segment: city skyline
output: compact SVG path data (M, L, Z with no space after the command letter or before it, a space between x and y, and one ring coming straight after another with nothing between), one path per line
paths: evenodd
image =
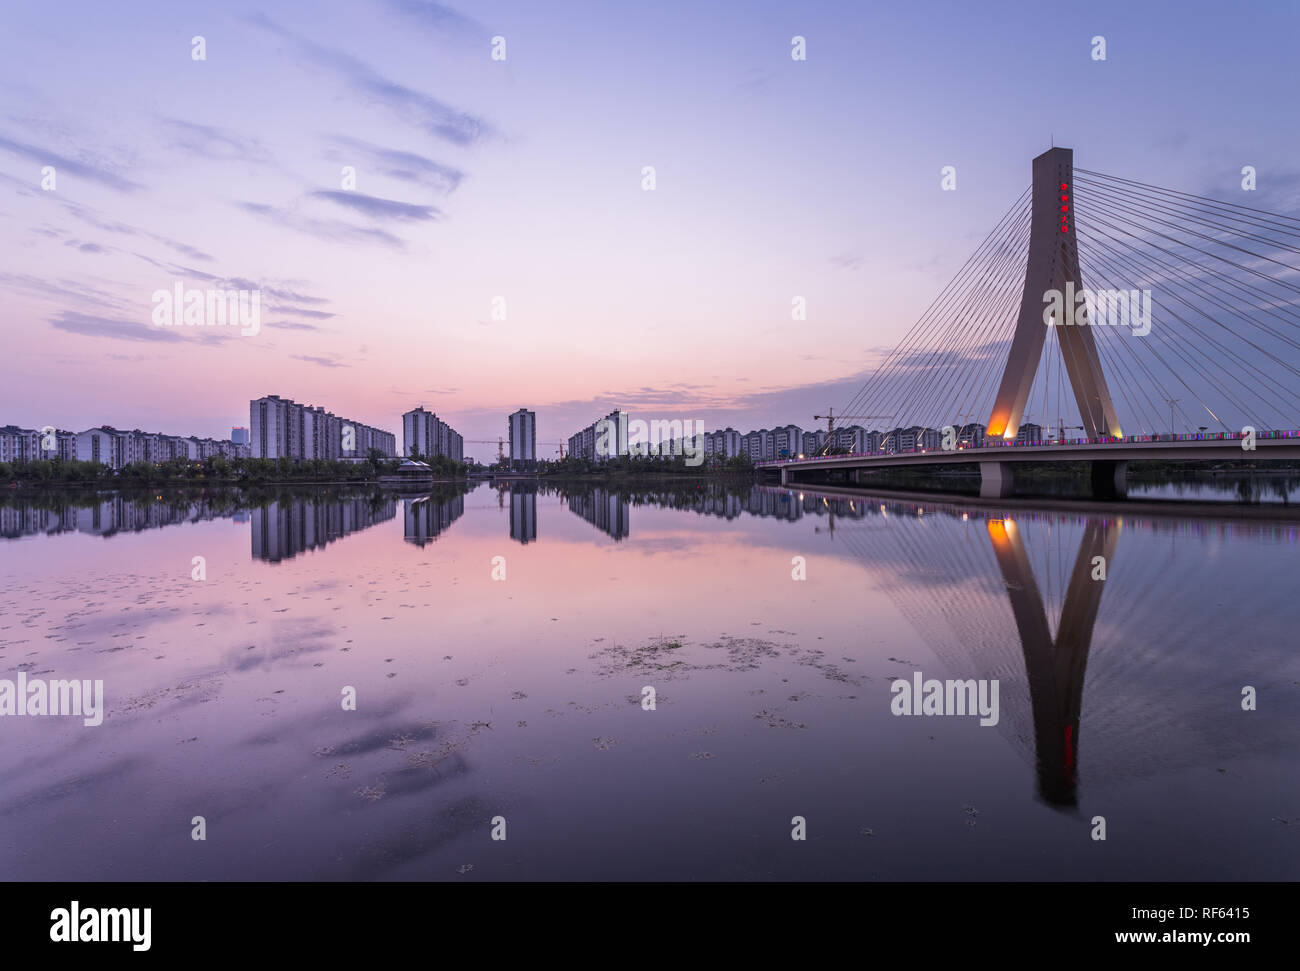
M468 11L390 0L365 7L368 32L352 31L352 3L284 4L270 16L236 10L190 15L156 3L122 11L72 3L76 31L50 39L40 4L12 4L0 88L17 108L0 122L0 182L6 190L2 325L23 368L10 373L5 405L38 426L87 429L111 411L119 428L175 424L214 439L245 419L236 403L281 386L380 428L423 399L471 439L498 438L505 397L524 399L538 412L538 442L564 441L581 424L616 407L652 415L690 413L714 428L803 424L856 389L884 349L895 344L1026 180L1024 160L1054 143L1075 145L1082 164L1217 197L1238 194L1242 164L1261 173L1251 203L1278 213L1295 208L1297 135L1257 93L1284 86L1296 11L1264 8L1237 19L1208 4L1179 5L1177 18L1109 3L1082 11L1027 11L1022 23L986 20L978 11L947 10L939 34L925 9L892 12L884 22L847 4L754 17L752 7L729 3L706 13L677 3L649 30L636 13L578 5L582 33L522 4L499 4ZM259 334L151 328L152 295L177 285L261 291L263 320ZM1073 88L1080 118L1108 118L1107 136L1062 116L1057 98L1035 79L1047 69ZM39 67L54 57L76 59L93 88ZM1232 60L1232 78L1204 76L1198 58ZM1005 119L970 110L972 98L1003 98ZM1089 59L1089 40L1101 31L1113 40L1104 64ZM1130 112L1126 92L1139 81L1148 89L1142 113ZM807 322L791 322L792 297L807 298ZM941 169L956 167L957 192L940 191ZM807 60L791 60L794 35L807 38ZM493 36L506 40L506 60L491 60ZM655 191L642 189L643 166L656 167ZM205 60L193 60L192 38L202 36ZM68 402L67 386L89 390L84 400ZM355 189L340 184L346 167L356 169ZM56 186L42 188L44 167L55 169Z

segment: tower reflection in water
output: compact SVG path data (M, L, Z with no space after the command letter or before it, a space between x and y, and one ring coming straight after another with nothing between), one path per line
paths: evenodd
M510 512L510 536L514 540L524 544L537 539L537 483L514 483L509 488Z
M1282 731L1286 719L1241 718L1241 685L1281 689L1294 665L1288 633L1300 623L1300 606L1250 554L1263 542L1294 547L1299 533L1291 523L1160 515L1127 509L1124 514L988 508L952 503L868 497L838 523L832 542L858 559L952 676L999 680L1002 700L998 732L1036 766L1037 795L1049 806L1068 809L1079 804L1080 777L1094 785L1141 779L1292 749L1295 742ZM1250 617L1250 643L1241 641L1242 620ZM1295 707L1285 692L1274 703Z
M1066 588L1056 636L1052 635L1046 611L1020 530L1011 519L988 520L987 530L1009 598L1023 650L1033 714L1040 795L1050 804L1070 807L1077 803L1077 775L1079 732L1084 679L1093 632L1106 583L1105 572L1112 564L1121 526L1118 520L1089 520Z

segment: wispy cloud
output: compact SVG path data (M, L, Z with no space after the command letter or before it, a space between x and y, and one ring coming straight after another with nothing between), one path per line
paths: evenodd
M469 35L486 33L485 28L477 22L442 4L429 0L385 0L386 6L408 16L417 23L440 32Z
M360 160L365 167L385 176L427 188L445 196L456 190L465 176L464 172L456 168L433 161L413 152L387 148L347 136L324 136L352 155L333 150L328 157L346 164Z
M170 146L207 159L233 160L263 164L272 161L271 153L256 140L216 127L170 118L163 118L162 122L170 138Z
M266 326L279 329L300 330L318 332L325 332L326 329L314 324L294 321L277 321L273 322L268 322Z
M125 302L111 294L93 287L83 281L59 280L46 279L26 274L17 274L0 272L0 284L14 290L25 292L46 300L60 300L82 304L94 304L108 309L119 310L125 306Z
M337 316L337 314L329 312L313 310L286 305L276 305L277 312L307 317L313 319L329 319Z
M356 226L339 220L325 220L301 215L290 210L253 202L241 202L236 205L253 215L280 226L320 239L329 239L356 242L377 242L395 249L404 250L407 244L398 237L383 230Z
M55 167L57 176L68 174L89 180L119 191L128 193L137 191L145 187L102 167L73 159L46 149L20 142L0 136L0 149L4 150L44 166L51 165Z
M49 322L53 328L67 332L87 336L132 341L170 342L179 339L179 334L173 329L156 328L145 322L87 314L66 310L58 312Z
M371 196L351 191L329 190L318 190L311 193L312 197L328 200L342 206L365 214L373 218L406 222L436 220L441 217L441 211L431 206L423 206Z
M250 22L283 38L293 44L306 60L332 73L360 93L376 100L404 121L414 124L435 136L462 146L472 145L492 133L490 127L481 119L471 114L455 109L433 97L389 79L348 53L318 45L280 26L261 14L254 14L249 18Z
M104 218L92 208L65 200L58 200L73 217L103 231L117 234L150 239L188 258L210 262L214 259L211 255L186 243L114 220Z
M348 365L328 357L304 355L293 355L294 359L316 364L323 367L331 368L348 367Z

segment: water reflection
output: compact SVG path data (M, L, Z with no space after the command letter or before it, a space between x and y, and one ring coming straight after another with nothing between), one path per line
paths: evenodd
M1300 621L1300 612L1290 591L1263 578L1267 571L1222 564L1207 590L1205 549L1300 546L1300 523L1280 509L1256 522L1206 517L1056 511L896 498L846 504L844 498L824 497L826 513L843 519L836 541L862 562L929 647L961 678L999 678L1007 720L997 729L1036 766L1038 795L1049 805L1066 808L1077 805L1082 745L1088 736L1087 774L1092 780L1141 777L1250 752L1281 752L1293 746L1286 733L1242 724L1241 686L1252 678L1271 681L1295 664L1287 631ZM1247 628L1255 655L1247 671L1221 655L1225 645L1239 642ZM1124 557L1122 536L1138 545L1135 558Z
M77 532L109 538L120 532L133 532L216 519L231 515L228 505L223 502L211 503L204 500L163 501L162 497L149 496L142 497L113 496L105 499L87 499L79 501L60 501L59 497L46 497L46 502L30 501L14 498L0 506L0 536L9 539L41 534L54 535L67 532Z
M391 498L360 496L330 501L294 500L272 503L252 509L251 545L253 558L274 563L291 558L305 551L321 549L334 541L393 518L396 511L396 501Z
M440 499L434 495L403 498L404 534L405 541L422 547L436 539L464 513L464 497L459 495L449 498Z
M630 536L630 499L623 493L617 490L599 486L593 486L568 492L567 499L570 511L617 541Z
M5 497L0 514L5 537L135 534L205 520L247 521L249 533L197 526L195 549L224 564L205 585L191 582L188 550L167 532L115 541L78 583L76 539L35 540L16 557L0 629L0 657L10 669L75 670L102 664L117 691L104 751L34 735L9 747L10 802L0 804L0 824L38 828L41 846L54 845L73 816L67 793L90 791L103 806L132 805L200 750L222 784L197 777L198 797L248 824L247 846L269 846L261 830L279 825L280 857L241 853L183 874L208 878L312 873L299 858L341 877L425 876L485 858L461 853L503 803L528 807L530 832L580 817L586 827L634 810L604 802L611 791L632 791L649 763L665 788L636 824L655 849L626 856L618 831L563 860L527 845L515 876L641 875L662 863L662 875L730 876L731 860L751 855L760 874L861 876L857 826L908 834L913 848L945 829L925 816L960 775L990 819L997 799L1015 876L1054 877L1046 862L1083 806L1121 816L1144 843L1158 844L1171 826L1160 800L1187 812L1188 828L1232 820L1217 874L1263 860L1269 820L1286 816L1296 767L1294 631L1300 624L1293 569L1300 519L1282 505L1209 509L1169 503L960 502L915 495L762 487L711 480L665 485L518 482L467 503L462 488L417 495L315 489L75 499ZM888 710L888 681L923 669L927 676L999 681L1002 717L994 729L893 719ZM752 835L789 818L792 799L827 833L818 870L754 849ZM872 837L884 875L914 876L915 858ZM507 537L521 544L507 584L491 581L486 565ZM962 875L963 849L951 842L924 862L939 875ZM367 703L355 714L338 711L339 684L361 685ZM29 579L28 564L65 548L69 565ZM640 719L640 688L663 687L664 711ZM150 854L154 830L141 824L139 844L116 853L115 863ZM1169 876L1171 854L1132 871L1144 877ZM1258 688L1261 711L1242 711L1242 686ZM790 561L807 557L809 583L792 583ZM720 821L698 835L675 818ZM180 818L177 807L158 800L156 813ZM453 588L457 610L437 612ZM841 819L868 804L873 817Z
M1054 638L1021 532L1012 519L989 520L986 527L1011 604L1024 655L1032 706L1040 793L1051 805L1075 806L1080 716L1085 671L1095 624L1105 586L1105 572L1112 565L1120 531L1119 520L1089 521L1067 584L1059 621L1059 632Z
M509 488L510 508L510 535L512 539L524 544L537 539L537 483L524 482L511 484Z
M1244 624L1239 612L1219 610L1207 618L1193 619L1200 611L1182 609L1181 594L1204 576L1204 561L1177 557L1178 542L1300 546L1300 521L1277 505L1214 509L1175 503L1079 504L1052 511L1028 502L1005 504L940 502L928 497L767 488L737 488L712 482L678 488L559 487L571 510L614 536L606 510L618 509L624 537L630 506L651 505L729 520L741 513L793 523L810 516L827 520L829 536L849 553L865 565L929 646L966 679L999 679L1009 691L1011 715L1003 731L1036 767L1038 796L1048 805L1067 809L1077 805L1084 688L1097 629L1104 665L1090 677L1104 713L1094 718L1092 778L1131 777L1151 773L1156 751L1167 769L1211 756L1226 759L1252 748L1276 752L1288 747L1284 733L1243 734L1238 720L1241 673L1233 677L1186 669L1189 657L1205 658L1239 637ZM1267 617L1270 632L1300 625L1300 610L1291 594L1235 572L1222 578L1216 594L1230 603L1256 602L1251 617ZM1281 671L1293 663L1287 637L1264 637L1257 645L1266 671ZM1117 558L1122 534L1144 538L1139 561L1128 565ZM1168 699L1181 694L1186 711L1177 723L1170 720ZM1285 482L1280 478L1269 494L1285 495ZM1152 544L1168 548L1168 557L1152 554ZM1205 497L1185 486L1181 494L1196 499ZM1265 605L1259 598L1265 589L1274 591ZM1237 494L1259 493L1238 485Z

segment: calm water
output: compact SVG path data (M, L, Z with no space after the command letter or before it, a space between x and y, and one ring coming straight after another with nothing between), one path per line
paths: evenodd
M417 498L318 491L257 496L23 504L0 506L0 677L103 679L108 713L98 728L74 718L0 717L0 870L7 879L1123 879L1295 879L1300 877L1300 518L1274 502L1270 518L1190 517L1173 507L988 505L706 486L673 492L499 489L484 483L467 494ZM892 715L891 683L923 678L997 680L1000 718ZM191 840L193 816L206 818L207 841ZM1258 710L1242 711L1242 687L1256 689ZM791 840L792 817L805 817L807 840ZM1091 839L1094 816L1106 817L1107 840ZM356 688L356 711L342 710L344 687ZM1105 557L1106 580L1093 580L1094 557ZM644 688L655 688L655 710L642 708ZM508 838L490 838L499 815ZM207 579L191 578L201 555Z

